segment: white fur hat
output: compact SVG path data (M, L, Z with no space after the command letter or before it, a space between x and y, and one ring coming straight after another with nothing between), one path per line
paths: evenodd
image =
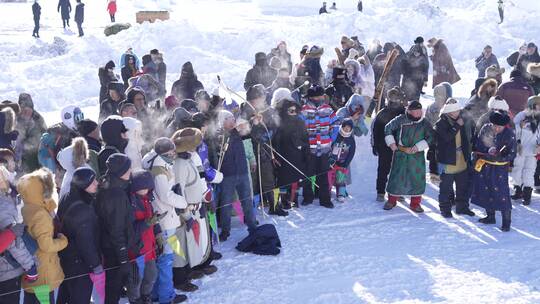
M277 108L279 102L283 100L284 99L291 99L292 97L291 92L289 89L285 88L278 88L278 89L274 91L271 101L271 105L273 108Z
M492 96L488 102L488 107L489 109L498 110L502 110L507 112L509 111L509 107L506 101L500 97L494 96L493 98Z
M444 114L450 113L461 110L462 108L459 104L457 100L452 98L448 98L446 102L440 111L440 116Z

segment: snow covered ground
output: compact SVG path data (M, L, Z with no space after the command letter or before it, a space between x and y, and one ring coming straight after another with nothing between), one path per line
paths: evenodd
M323 64L332 56L342 34L357 35L366 43L377 37L380 41L393 40L408 48L416 36L421 35L428 39L435 36L446 40L463 80L455 86L455 96L467 97L476 76L473 61L485 44L492 44L500 62L522 42L537 39L540 28L537 18L540 8L537 0L507 0L506 22L497 26L498 16L495 1L473 0L364 0L364 15L353 11L356 1L336 2L340 11L330 15L317 16L320 1L306 0L203 1L187 0L132 1L118 0L117 21L131 23L133 28L111 37L104 37L103 28L108 22L105 1L86 2L85 38L80 39L71 31L63 32L55 1L47 0L41 3L43 8L41 40L30 37L33 25L30 4L0 4L0 98L14 100L23 91L31 93L38 109L44 111L49 122L58 121L58 108L70 103L82 104L88 116L95 117L99 84L96 69L112 58L118 63L121 53L131 45L140 57L154 47L162 50L169 70L169 86L177 78L182 64L189 59L206 87L213 88L218 74L234 89L241 90L245 73L252 64L255 51L267 51L281 40L286 40L294 60L302 44L318 44L326 48ZM380 203L375 202L376 159L371 155L368 138L361 138L356 141L360 148L352 166L354 184L349 188L352 199L331 211L314 205L296 210L288 218L258 218L262 222L276 223L284 249L278 257L261 257L237 252L233 247L245 236L245 231L237 221L231 239L218 248L225 257L215 264L220 268L216 274L198 281L201 290L189 295L190 303L540 303L540 270L535 261L540 257L539 197L528 207L515 204L511 233L503 233L495 226L480 226L476 218L460 217L446 221L438 214L437 189L430 184L424 198L425 214L415 215L403 205L389 212L383 211ZM140 9L171 9L171 20L154 24L135 25L134 12Z

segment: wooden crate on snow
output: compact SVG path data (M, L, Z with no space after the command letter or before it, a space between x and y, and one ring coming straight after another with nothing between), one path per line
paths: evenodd
M136 22L140 24L146 21L152 23L156 20L160 20L164 21L169 19L170 17L169 12L167 11L140 11L136 13Z

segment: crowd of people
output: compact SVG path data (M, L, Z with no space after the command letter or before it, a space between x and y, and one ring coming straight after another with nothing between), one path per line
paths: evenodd
M540 57L535 43L526 44L507 59L513 68L509 81L502 83L502 70L489 45L475 61L480 74L465 108L452 95L452 84L461 81L444 40L416 38L407 53L395 42L380 43L374 40L367 48L355 37L342 36L337 56L323 68L320 61L325 49L316 45L302 47L296 65L283 40L268 52L255 53L255 62L244 78L245 98L222 83L211 91L199 81L192 62L183 63L180 76L168 92L166 86L167 67L160 51L154 48L140 60L131 47L119 58L120 76L116 72L114 59L99 68L99 120L88 119L76 104L61 109L61 122L48 127L29 93L21 93L17 102L7 100L0 103L0 182L1 227L0 303L19 303L22 289L25 303L38 303L34 288L46 285L51 303L89 303L93 290L104 284L103 303L116 303L124 296L132 303L180 303L187 297L174 291L193 292L199 288L192 281L218 271L212 263L222 257L213 246L230 238L233 208L257 246L243 244L236 248L262 254L278 254L280 244L261 234L257 213L288 217L288 210L317 202L326 209L347 201L351 180L350 167L357 150L354 138L371 134L373 153L378 159L376 198L388 211L410 197L410 210L421 214L428 170L431 181L440 185L439 200L441 216L451 219L453 212L474 217L469 202L487 210L480 223L495 224L495 211L502 212L502 231L510 230L512 199L530 204L533 187L540 187L539 144L540 94ZM420 101L432 61L434 100L425 111ZM370 125L369 109L379 109ZM509 189L509 169L515 190Z

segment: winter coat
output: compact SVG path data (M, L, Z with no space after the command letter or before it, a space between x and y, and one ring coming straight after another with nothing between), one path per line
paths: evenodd
M84 3L79 3L76 5L76 9L74 19L76 23L78 23L82 24L84 21Z
M452 97L452 87L447 83L441 83L434 87L434 102L430 104L426 110L425 114L425 118L433 127L439 119L440 111L446 102L448 98Z
M180 101L187 99L195 99L194 96L197 91L204 88L201 82L197 78L197 76L194 72L192 64L190 62L186 62L182 67L181 74L180 78L173 83L171 90L171 95L173 95Z
M14 111L6 108L0 112L0 148L7 149L14 151L14 142L16 141L19 134L15 129L15 121L16 119Z
M71 144L72 139L78 136L77 132L72 129L68 128L64 123L59 123L48 128L46 132L41 137L39 146L38 159L41 166L46 167L52 171L55 172L58 167L57 156L60 151Z
M292 71L292 66L291 54L286 51L282 56L279 50L279 46L275 48L271 49L270 53L267 56L267 62L271 62L270 61L273 57L277 57L280 61L281 65L281 68L287 68L290 74Z
M182 194L183 193L175 193L172 189L176 183L172 164L167 163L152 150L143 157L143 168L150 171L154 178L155 187L154 192L155 198L152 202L152 205L155 211L159 214L166 214L164 218L161 219L160 224L162 231L175 229L181 225L180 218L175 209L187 209L187 202Z
M0 255L0 282L2 282L19 277L20 276L34 266L34 259L31 253L27 249L24 242L21 237L17 237L7 248L5 252ZM19 221L19 217L16 205L16 199L9 193L0 193L0 208L3 212L0 212L0 228L3 229ZM8 260L7 255L9 254L19 265L15 266Z
M128 261L128 251L137 252L142 248L142 244L136 234L133 225L134 220L133 215L133 209L128 194L129 181L125 181L112 175L106 174L102 178L98 191L96 202L96 212L100 220L101 234L101 248L109 250L113 250L116 255L116 260L122 263Z
M456 122L444 113L436 123L434 127L436 138L436 159L440 164L449 165L456 165L458 153L457 152L461 152L468 167L470 166L472 147L475 134L475 126L474 122L467 118L463 118L464 122L463 126L459 126ZM456 145L456 136L459 131L461 138L461 147L458 151Z
M475 64L478 71L478 78L483 78L486 76L486 72L485 74L487 68L493 65L496 65L498 69L500 66L498 62L497 58L493 53L489 58L485 59L483 54L481 55L475 59Z
M128 143L128 141L121 136L123 128L125 128L121 117L117 116L117 117L108 119L102 123L101 132L104 143L104 145L98 155L98 160L99 172L103 174L107 171L106 162L109 156L115 153L124 153L125 150ZM113 121L106 122L111 119ZM107 126L103 127L104 123Z
M302 108L302 116L308 132L310 149L311 154L318 156L329 153L331 149L331 144L336 137L339 129L339 120L330 106L325 103L318 105L310 101L306 101L305 105Z
M367 135L369 131L365 123L364 113L369 106L370 101L364 96L355 94L350 97L345 106L339 109L336 113L339 123L343 122L347 117L352 119L352 115L357 111L361 111L363 113L358 120L353 120L354 125L353 130L355 136L360 136Z
M540 63L540 56L538 52L538 50L536 50L536 52L531 55L526 54L520 55L520 56L516 65L516 69L522 72L523 79L530 80L532 75L527 72L527 68L530 63Z
M498 91L497 95L504 99L507 103L510 109L511 116L513 116L527 108L527 102L529 97L534 95L534 92L530 85L520 76L512 78L508 81L500 85Z
M228 137L228 148L224 154L220 170L223 174L224 177L245 175L249 173L246 160L246 154L242 140L237 130L234 129L224 135L226 143ZM218 168L219 157L222 141L220 138L215 138L208 141L209 145L209 155L210 161L213 167Z
M295 83L295 87L302 85L306 80L310 82L310 84L315 85L323 85L324 81L324 74L320 64L320 58L312 57L306 57L297 67Z
M145 96L146 103L152 103L158 99L159 99L165 95L165 90L157 80L153 76L146 74L141 74L128 79L128 86L126 92L129 96L129 92L137 88L143 91Z
M518 145L517 152L518 155L527 157L530 156L535 156L537 148L540 143L540 130L538 127L540 122L536 115L528 110L526 110L517 114L514 118L515 130L517 145Z
M278 235L275 226L269 224L265 224L260 226L253 230L249 231L249 235L237 244L236 249L242 252L250 252L259 255L277 255L280 253L281 243Z
M61 12L61 15L62 19L67 20L65 19L69 20L70 19L70 15L69 15L71 11L72 10L71 5L69 0L59 0L58 6L57 9L58 12Z
M346 102L350 99L353 94L353 88L354 84L346 80L340 80L334 79L331 84L326 90L328 96L329 94L331 101L330 99L330 104L335 111L344 106Z
M518 60L520 56L521 55L519 51L516 51L509 55L506 60L510 67L515 67L517 64Z
M332 145L332 152L330 158L334 161L336 166L343 168L348 168L351 162L354 157L356 149L356 145L355 141L354 136L345 137L340 133L335 140Z
M60 165L65 171L59 193L60 198L64 195L70 191L72 177L75 170L81 167L89 167L88 162L89 155L87 143L84 139L79 137L73 141L72 145L65 148L60 151L57 156L57 160Z
M402 114L388 123L385 128L385 140L387 145L394 143L398 146L409 147L417 146L418 152L414 154L408 154L399 150L394 151L390 174L386 190L387 194L398 196L405 195L418 196L424 194L426 185L425 176L426 178L425 158L424 151L428 149L433 140L433 131L431 125L423 118L417 121L412 121L407 114Z
M131 67L127 65L121 68L121 75L124 85L124 89L126 89L126 91L129 86L129 82L128 82L130 78L135 77L140 74L139 73L138 68Z
M104 67L100 67L98 71L98 75L100 82L100 94L99 101L100 103L105 100L108 96L108 86L110 82L118 81L114 73L110 72L109 69L114 67L114 63L113 61L109 61Z
M122 100L116 101L113 100L109 97L102 101L100 106L99 121L100 122L104 121L106 118L112 115L119 115L119 110Z
M270 65L265 65L261 66L256 64L247 72L244 83L244 87L247 91L251 87L257 84L262 84L265 88L270 87L277 76L277 71L269 66Z
M464 115L473 120L474 121L478 121L482 115L483 115L488 112L488 109L487 104L489 100L489 97L485 96L480 97L480 95L476 94L468 101L464 108Z
M108 10L110 15L115 15L117 11L117 6L116 1L109 1L109 2L107 6L107 10Z
M273 147L286 161L276 154L276 159L282 164L276 168L277 181L277 185L281 187L286 186L305 178L302 174L292 167L288 162L292 163L296 168L305 174L310 153L308 135L306 127L302 119L297 116L291 116L287 114L287 109L295 104L290 101L285 101L284 105L281 110L280 117L280 123L272 140Z
M375 90L375 76L374 72L373 67L370 63L366 63L364 64L360 64L359 77L360 80L359 84L358 84L361 90L361 93L363 96L367 96L371 98L375 97L374 96Z
M86 274L102 264L102 260L100 244L100 224L95 209L95 199L83 189L78 188L76 185L71 185L71 189L60 199L57 216L61 224L61 232L68 238L68 246L63 250L59 252L60 261L65 274L68 277Z
M433 88L437 85L443 82L447 82L453 84L457 82L461 79L456 70L453 63L452 58L449 52L447 47L441 38L433 44L433 53L430 57L433 63Z
M401 105L395 106L391 106L386 107L379 111L375 117L371 126L372 130L372 137L371 141L373 149L379 154L384 153L387 155L393 153L390 149L386 144L385 139L385 135L384 131L387 124L396 117L402 114L404 114L405 110Z
M473 150L477 153L475 160L475 168L473 177L471 203L475 204L488 210L493 210L504 211L512 208L508 178L508 170L510 162L516 157L516 142L514 133L511 129L505 128L500 134L495 134L492 123L483 126L480 131ZM496 151L500 151L495 156L487 155L490 147L495 147ZM500 164L492 164L486 163L481 166L483 159L492 162L497 162Z
M18 182L17 189L24 203L22 210L22 214L24 222L27 226L29 235L37 242L38 247L35 253L38 263L38 280L34 282L30 283L23 281L23 287L29 292L33 292L33 289L29 288L48 284L50 292L57 288L64 279L64 274L59 262L58 253L68 245L68 240L64 235L54 239L53 213L56 207L56 203L53 198L53 194L55 190L54 178L51 172L46 169L42 169L23 176Z
M177 229L177 236L184 248L185 258L175 255L174 263L174 267L182 267L188 264L192 267L199 265L207 260L210 254L210 242L208 230L209 227L205 217L201 215L199 208L205 208L200 206L203 201L203 197L208 189L205 180L199 175L202 170L202 162L196 152L187 152L177 158L174 163L173 169L175 180L180 186L188 205L195 206L195 210L190 212L190 208L185 209L180 215L183 221L187 225L182 225L181 229ZM191 228L186 227L192 224Z
M403 75L402 87L406 95L408 100L419 100L424 83L428 81L429 62L427 56L422 53L420 56L416 57L413 54L413 49L407 53L405 58L402 63Z
M127 132L128 142L124 152L128 157L131 161L131 169L133 170L142 168L142 150L144 145L143 132L143 124L138 120L134 118L128 117L124 117L123 122L128 130Z
M34 4L32 6L32 11L34 20L39 20L41 15L41 7L38 2L34 2Z
M38 149L41 136L46 131L47 127L43 118L39 113L34 110L32 116L29 120L25 120L20 116L17 117L17 121L16 130L20 133L17 140L15 152L18 160L20 160L22 165L22 172L31 172L38 169L40 166L38 160Z
M133 225L136 236L140 238L142 245L139 251L130 252L130 260L138 257L144 254L144 261L146 262L151 261L156 259L156 253L155 248L157 248L155 235L154 234L154 225L149 225L145 222L153 217L153 209L151 203L153 199L150 191L147 195L141 196L132 191L129 195L133 212L133 218L134 220Z

